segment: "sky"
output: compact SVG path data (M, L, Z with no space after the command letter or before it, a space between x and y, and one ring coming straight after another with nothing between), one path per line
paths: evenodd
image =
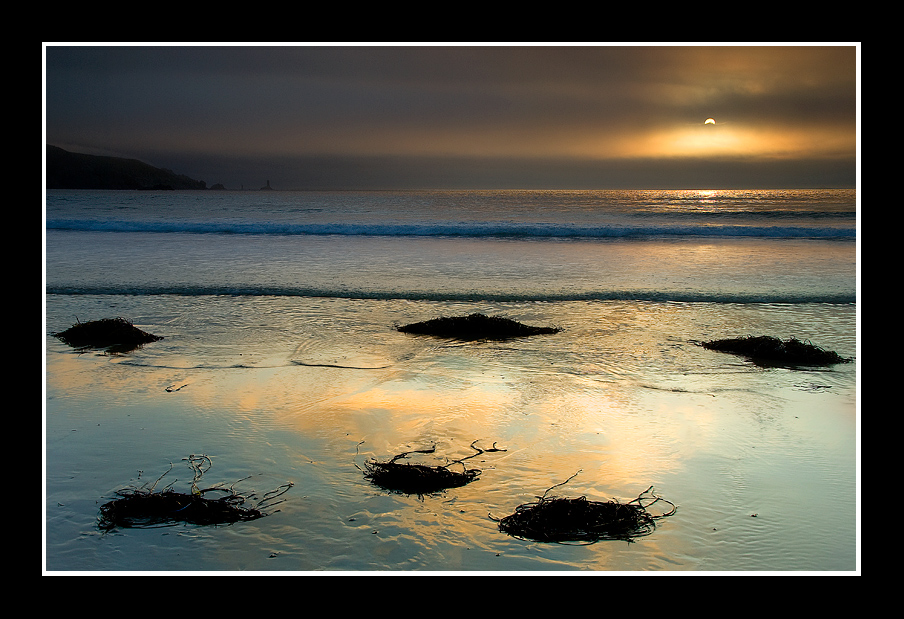
M105 45L44 43L44 142L70 151L133 158L229 189L258 189L268 181L274 189L679 189L854 187L858 178L859 128L859 44L792 45L422 44L249 45L245 44Z

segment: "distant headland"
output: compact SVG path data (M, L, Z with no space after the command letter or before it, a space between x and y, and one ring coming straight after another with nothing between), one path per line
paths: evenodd
M48 144L46 148L46 189L84 189L141 190L226 190L222 184L216 184L208 188L204 180L195 180L167 169L158 168L134 159L92 155L71 152ZM268 180L264 190L273 190Z

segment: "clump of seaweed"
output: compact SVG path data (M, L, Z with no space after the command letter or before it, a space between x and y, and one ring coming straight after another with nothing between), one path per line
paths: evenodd
M426 454L435 452L435 445L426 449L403 452L384 462L373 460L365 462L365 477L374 484L384 489L405 494L422 496L439 492L451 488L463 486L473 481L480 475L481 471L475 468L468 469L464 461L486 452L506 451L496 447L495 442L492 448L484 450L475 446L476 440L469 445L477 453L442 465L432 466L398 461L414 453ZM453 470L449 467L457 464L462 466L462 471Z
M473 313L467 316L451 317L442 317L397 327L398 331L406 333L457 339L466 341L483 340L500 340L544 334L553 334L559 332L560 328L550 327L541 327L526 325L507 318L495 316L491 317L480 313Z
M827 365L850 362L850 358L843 357L834 351L829 351L814 345L807 341L800 341L793 337L787 340L769 336L745 336L747 337L723 339L702 342L702 346L706 349L742 355L759 362L786 363L792 365Z
M136 327L129 321L121 317L84 322L78 322L65 330L52 335L70 346L78 348L92 347L99 348L110 348L120 352L132 350L144 344L164 339L163 337L148 333Z
M652 493L652 485L635 499L627 503L590 501L584 496L574 498L546 497L553 488L563 485L575 477L576 473L566 481L551 487L535 502L519 505L513 513L501 519L491 518L497 522L500 530L516 538L542 542L577 543L594 543L601 540L632 540L652 533L657 520L674 514L677 508L674 504ZM660 501L672 507L667 512L656 515L652 514L647 509Z
M191 455L183 460L188 462L194 474L189 493L174 492L171 484L160 491L154 491L157 485L173 468L172 464L150 487L128 488L117 491L119 498L101 505L97 528L107 531L117 528L151 528L175 525L179 523L202 525L219 525L254 520L270 514L265 511L283 501L272 502L292 487L294 483L288 482L265 494L252 505L247 505L256 495L243 496L234 489L234 485L247 478L234 482L229 488L219 484L201 489L197 485L203 475L213 465L207 455Z

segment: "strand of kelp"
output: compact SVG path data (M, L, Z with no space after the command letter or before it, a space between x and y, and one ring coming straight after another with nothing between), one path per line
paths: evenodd
M255 495L241 495L233 486L251 477L242 478L226 488L222 483L206 488L199 488L198 483L213 463L207 455L191 455L185 460L194 473L189 493L177 492L172 488L175 481L158 492L155 487L173 468L173 464L150 486L124 488L115 492L118 498L101 505L97 528L107 532L116 528L153 528L184 523L202 525L222 525L258 519L271 514L267 511L283 501L275 501L295 484L288 482L266 493L252 504L246 505Z
M675 504L653 493L652 485L627 504L616 501L590 501L584 496L573 498L547 496L552 489L564 485L578 475L579 471L565 481L548 488L537 501L519 505L512 514L499 519L489 515L491 519L497 522L500 530L514 537L533 541L566 543L573 542L585 544L605 540L630 540L652 534L658 520L672 515L678 510ZM648 509L661 502L670 507L663 514L653 514Z
M809 342L792 337L785 340L771 336L746 336L737 338L727 338L701 342L702 347L710 350L735 354L747 357L756 363L782 363L793 365L823 366L852 362L853 358L843 357L836 352L824 349Z
M477 439L469 445L476 453L455 460L443 465L429 465L398 461L408 458L412 454L432 454L437 449L435 445L425 449L411 450L397 454L387 461L370 460L364 463L364 477L383 489L404 494L423 496L466 485L475 480L481 473L480 469L467 467L465 461L484 453L506 451L497 447L495 442L491 448L484 449L476 447ZM461 465L462 471L451 469L455 465ZM360 446L365 441L360 441L356 447Z

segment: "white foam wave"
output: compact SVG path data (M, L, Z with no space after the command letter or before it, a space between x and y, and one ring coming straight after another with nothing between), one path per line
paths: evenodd
M45 293L53 295L116 295L139 296L171 295L178 296L260 296L431 301L451 302L462 301L522 302L598 301L619 300L692 303L734 303L738 304L761 303L801 304L806 303L849 304L856 303L856 295L843 293L831 294L819 293L815 294L772 292L732 292L696 290L679 291L623 290L603 290L580 292L525 292L399 290L367 290L300 288L256 286L147 286L109 285L104 286L48 286Z
M856 230L848 227L817 226L672 224L628 225L592 225L545 223L493 222L387 223L315 223L303 224L264 222L223 222L92 220L68 219L48 219L45 226L49 230L164 233L240 235L318 235L407 237L420 236L431 237L560 238L607 239L663 237L730 237L852 239L856 237Z

